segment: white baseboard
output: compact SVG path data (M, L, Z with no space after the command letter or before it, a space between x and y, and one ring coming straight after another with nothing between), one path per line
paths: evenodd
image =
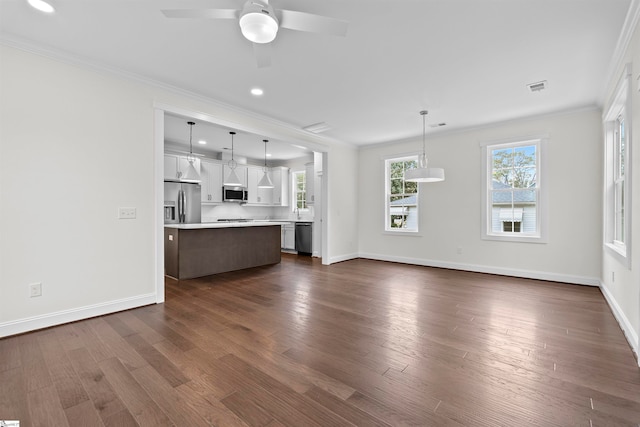
M156 294L152 293L103 303L51 313L43 315L20 319L8 322L0 323L0 338L63 324L98 316L156 303Z
M391 256L379 254L365 253L360 253L358 257L378 260L403 263L417 265L483 273L517 277L549 281L594 286L600 286L600 279L591 277L577 276L554 273L488 266L440 261L424 259L403 257Z
M352 254L348 254L331 257L330 257L328 265L335 263L341 262L358 258L360 257L358 253L354 253Z
M603 282L600 286L601 291L610 307L614 316L618 322L625 335L625 336L631 347L633 352L635 353L638 364L640 367L640 344L638 334L634 330L629 320L624 313L609 290L608 290Z

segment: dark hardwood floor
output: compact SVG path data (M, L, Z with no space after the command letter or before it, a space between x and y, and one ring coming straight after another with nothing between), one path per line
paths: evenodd
M284 255L281 264L179 282L167 279L166 302L0 340L0 419L21 419L21 426L211 426L401 426L638 426L640 421L640 371L627 342L600 292L595 288L356 259L326 267L309 258Z

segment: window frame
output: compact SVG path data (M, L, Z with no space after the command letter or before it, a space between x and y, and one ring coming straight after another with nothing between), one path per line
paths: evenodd
M503 140L481 142L482 176L482 190L481 239L486 240L543 244L548 243L548 226L547 203L548 194L546 183L546 153L549 140L548 135L532 135L518 138L511 138ZM493 150L527 146L536 145L536 186L535 190L537 194L536 207L536 233L492 231L492 172L493 168L491 154Z
M604 186L603 245L606 251L629 269L631 268L632 199L632 132L631 125L632 109L631 65L626 64L621 77L603 115L604 145ZM621 117L624 124L624 153L622 163L620 152L619 123ZM622 215L621 221L624 226L622 235L620 235L617 226L619 222L619 215ZM618 201L622 198L624 203L621 211L619 208ZM625 173L620 174L621 168Z
M292 209L292 212L296 212L296 208L300 212L304 212L309 210L308 202L306 196L307 196L306 185L306 170L301 170L291 172L292 189L291 193L292 197L292 201L291 205ZM298 208L297 201L298 194L297 181L297 177L298 173L304 175L305 179L304 192L305 196L304 200L305 208Z
M384 171L384 233L394 235L416 236L420 236L420 222L419 191L420 185L416 182L416 225L415 229L411 229L391 227L391 207L390 203L391 191L391 171L390 167L392 162L407 161L413 161L418 162L418 153L410 153L408 154L402 154L387 156L383 157ZM412 193L402 193L405 194L414 194Z

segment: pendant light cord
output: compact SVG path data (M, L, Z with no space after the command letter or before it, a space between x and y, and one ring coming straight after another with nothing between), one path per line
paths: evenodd
M195 122L189 121L188 124L190 127L190 137L189 135L190 149L189 162L193 163L195 160L192 150L192 133L193 125L195 125Z

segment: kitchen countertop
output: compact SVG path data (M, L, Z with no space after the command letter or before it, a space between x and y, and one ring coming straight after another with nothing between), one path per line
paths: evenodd
M182 224L165 224L164 228L185 229L200 229L223 228L248 227L267 226L286 225L292 221L288 221L254 220L256 221L242 222L212 222L204 223Z

